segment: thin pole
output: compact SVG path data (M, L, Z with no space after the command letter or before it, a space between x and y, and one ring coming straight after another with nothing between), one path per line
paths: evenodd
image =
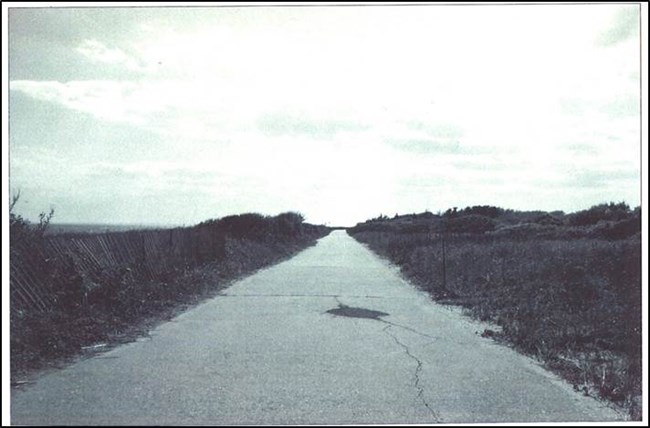
M443 288L446 292L447 289L446 280L446 248L445 235L446 235L443 231L442 238L442 274Z

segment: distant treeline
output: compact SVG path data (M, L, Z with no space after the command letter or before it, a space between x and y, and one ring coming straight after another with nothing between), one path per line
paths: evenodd
M626 203L604 203L573 213L533 211L521 212L489 206L477 206L461 209L453 208L438 214L428 213L377 217L347 230L354 237L398 265L406 276L431 294L435 300L462 305L473 316L500 325L500 331L487 331L485 335L509 342L522 351L538 358L572 382L576 389L606 398L626 406L635 420L641 418L641 208L630 209Z
M632 210L625 202L613 203L595 205L588 209L569 214L559 211L548 212L542 211L518 211L491 206L473 206L462 209L451 208L443 213L435 214L428 212L418 214L396 215L392 218L383 215L352 227L352 232L393 230L405 233L418 233L483 234L527 238L533 237L544 238L561 238L565 237L578 238L624 239L639 233L641 226L641 215L640 206Z

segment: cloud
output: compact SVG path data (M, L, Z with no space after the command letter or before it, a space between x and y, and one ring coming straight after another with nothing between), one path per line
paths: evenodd
M564 178L558 185L566 185L572 187L597 189L630 187L629 184L640 181L640 174L638 170L630 169L608 169L596 170L587 169L580 170L571 175Z
M563 148L569 155L576 156L583 156L587 155L592 156L597 155L600 151L600 149L592 144L580 143L570 143Z
M641 100L639 96L634 94L628 94L617 97L606 103L601 109L612 118L634 117L638 117L640 113L640 104Z
M146 71L150 68L142 65L134 58L118 48L109 48L101 42L91 38L90 40L86 40L76 48L76 51L92 61L107 64L124 66L126 69L134 71Z
M420 154L430 154L453 153L457 153L461 151L461 146L457 140L449 139L440 139L424 138L420 139L414 138L407 138L403 139L395 138L389 138L385 140L387 144L397 149Z
M397 150L414 154L449 155L488 155L502 150L496 147L488 148L484 145L473 144L465 135L465 131L462 127L450 122L430 120L396 120L392 124L386 123L379 126L375 135L391 147ZM471 121L468 121L470 127Z
M614 179L625 171L639 170L639 70L635 6L534 6L527 7L425 8L105 8L73 8L21 10L12 15L10 45L12 182L30 185L43 202L64 194L66 204L80 198L78 218L94 215L112 219L108 204L112 198L126 218L145 220L153 214L201 221L203 216L249 210L300 209L311 219L346 223L385 211L421 210L482 203L573 209L615 192L616 185L633 197L638 187L631 179ZM50 150L39 157L29 149L45 147Z
M640 96L636 93L628 92L620 94L612 94L609 98L601 97L601 99L569 98L563 98L559 100L560 109L565 115L578 117L585 116L593 118L593 114L603 113L613 119L635 116L639 117L640 111Z
M640 5L636 5L632 6L628 6L620 9L612 20L609 27L600 34L598 38L598 43L603 46L612 46L622 42L634 36L638 36L639 32L639 13Z
M51 205L56 209L56 221L72 222L76 221L145 222L157 221L173 224L190 223L240 212L239 202L251 205L266 202L255 207L260 211L267 210L272 206L273 191L264 179L221 171L218 165L188 161L160 160L142 160L105 162L96 160L88 162L71 160L58 151L49 149L31 149L14 158L12 165L12 187L22 190L30 204L22 204L20 209L32 219ZM150 217L156 212L156 218Z
M260 131L266 135L270 136L293 135L307 135L316 138L331 138L341 132L349 132L362 131L368 128L368 126L352 120L323 118L317 119L305 116L300 116L282 113L271 113L262 115L257 122L257 126Z
M559 107L562 113L566 115L577 116L581 116L585 114L590 109L591 103L585 99L579 98L571 98L563 97L558 100Z
M78 112L88 113L98 119L126 123L173 137L195 140L208 139L215 137L226 138L236 132L262 135L270 137L289 136L303 136L319 139L330 139L340 133L359 132L369 129L369 125L360 119L333 111L329 107L294 103L296 113L286 111L274 95L257 92L252 88L233 87L217 81L166 79L144 80L91 80L62 82L50 81L15 80L10 82L10 89L27 95L35 99L54 103ZM120 63L123 58L118 54L106 54L105 60Z
M157 103L160 98L151 93L152 97L148 98L144 96L147 92L148 88L132 81L72 81L68 82L15 80L10 82L10 89L22 92L34 98L59 104L73 110L88 113L100 119L136 123L141 123L145 116L165 109L165 103Z
M433 137L449 139L458 139L462 137L464 133L463 129L458 125L451 123L442 123L418 121L411 121L407 123L410 129L421 131Z

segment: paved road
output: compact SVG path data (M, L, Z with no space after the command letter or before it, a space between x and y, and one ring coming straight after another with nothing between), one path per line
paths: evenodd
M234 284L223 293L151 331L151 336L42 376L33 384L12 394L12 424L328 424L565 421L621 420L621 416L590 398L582 396L526 358L475 333L481 327L450 309L431 302L426 295L401 279L395 269L341 231L335 232L290 260L260 272Z

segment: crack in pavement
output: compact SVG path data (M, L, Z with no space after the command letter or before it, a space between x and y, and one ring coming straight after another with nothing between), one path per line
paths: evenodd
M414 360L417 364L415 371L413 375L414 379L414 385L418 392L417 397L429 411L433 417L435 423L443 422L440 415L431 407L424 397L424 389L420 384L420 375L423 365L421 360L411 353L409 347L400 341L396 336L389 332L390 327L398 327L416 334L434 340L426 344L428 344L441 338L418 331L410 327L382 319L381 316L388 316L389 314L363 308L353 308L346 305L339 299L339 296L332 296L338 304L340 309L355 309L359 311L364 311L375 314L375 316L359 317L364 318L370 318L388 324L381 330L391 337L405 352L407 356ZM353 315L345 315L348 316L355 316Z
M442 422L442 420L438 413L431 407L424 397L424 389L420 385L420 380L419 373L421 372L423 364L418 358L411 353L408 347L403 343L399 341L396 336L392 334L387 330L391 328L391 325L388 325L381 330L391 337L399 346L403 348L406 354L417 363L417 365L414 374L414 385L418 391L417 396L424 405L430 412L434 418L434 422L438 423Z
M408 326L403 325L381 319L378 320L384 323L389 324L389 326L393 326L401 328L414 333L418 335L432 339L435 341L440 339L440 337L430 335L416 330Z
M398 327L414 333L421 336L429 338L435 340L439 340L440 337L430 335L416 330L411 327L404 325L385 320L381 318L377 318L376 320L392 326ZM348 306L339 300L339 297L357 297L355 296L341 296L333 295L334 298L339 305L340 306Z

